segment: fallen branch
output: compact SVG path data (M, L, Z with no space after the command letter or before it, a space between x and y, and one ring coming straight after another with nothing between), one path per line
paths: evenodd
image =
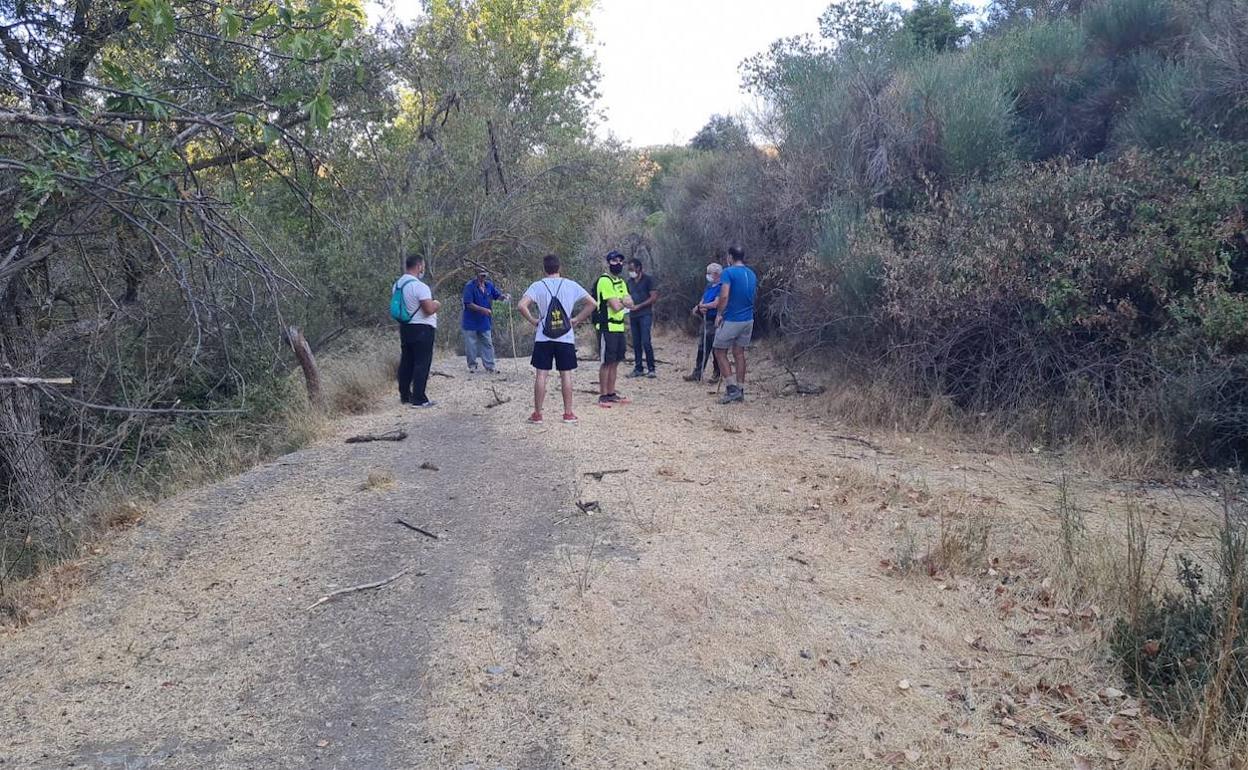
M440 371L435 370L430 373L431 376L435 376L450 379L454 379L453 375Z
M796 706L791 706L777 702L773 700L768 700L767 702L770 706L791 711L815 715L827 717L828 712L815 710Z
M307 607L305 611L310 611L316 607L333 599L346 594L367 590L379 588L395 581L410 571L411 567L408 567L395 574L387 578L375 582L358 585L332 592L322 597L312 604Z
M814 385L800 382L795 372L787 366L783 367L792 380L793 393L797 395L818 395L824 393L826 389L823 385ZM784 395L787 388L782 388L779 394Z
M406 432L400 429L396 429L382 434L365 434L351 437L346 439L345 443L350 444L363 443L379 441L391 441L396 442L405 440L409 436Z
M21 387L47 385L73 385L73 377L55 378L21 377L4 377L0 379L0 386L16 386Z
M395 522L409 529L432 539L437 540L441 539L439 535L419 527L413 525L401 519L396 519Z
M602 481L606 475L615 474L621 474L629 472L629 469L608 469L610 470L593 471L585 472L584 475L594 478L597 481Z
M849 442L856 443L881 453L886 452L881 447L866 440L859 438L837 434L828 434L830 438L838 439Z
M495 400L494 402L486 405L486 409L494 408L510 402L512 400L510 396L505 398L499 395L495 386L491 385L490 388Z

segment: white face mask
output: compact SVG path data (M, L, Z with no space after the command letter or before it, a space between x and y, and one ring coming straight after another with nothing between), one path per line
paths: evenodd
M634 271L629 271L628 275L630 279L634 279L635 280L638 276L638 274Z
M714 283L715 277L713 274L706 274L706 279L708 283Z

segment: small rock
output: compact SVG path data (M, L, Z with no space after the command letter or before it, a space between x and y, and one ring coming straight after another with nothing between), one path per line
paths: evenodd
M496 665L492 665L485 668L485 673L493 675L499 675L503 674L507 670L502 666Z
M897 683L897 688L902 691L908 691L911 687L911 682L907 679L902 679Z
M810 651L806 650L801 650L799 653L800 657L804 659L812 659L812 655Z

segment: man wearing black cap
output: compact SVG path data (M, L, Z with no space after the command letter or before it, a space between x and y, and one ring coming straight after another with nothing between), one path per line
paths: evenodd
M616 391L616 381L619 365L626 357L625 320L626 310L634 305L623 277L624 256L615 250L606 255L607 271L600 276L595 285L595 299L598 305L594 320L600 343L599 406L606 408L627 402Z

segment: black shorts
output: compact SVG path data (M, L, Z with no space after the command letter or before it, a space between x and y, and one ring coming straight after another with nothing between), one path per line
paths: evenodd
M604 365L625 361L626 356L626 334L622 331L599 331L600 353L600 363Z
M536 369L544 371L550 371L552 366L561 372L577 369L577 358L575 344L571 343L540 341L535 343L531 357L531 365Z

